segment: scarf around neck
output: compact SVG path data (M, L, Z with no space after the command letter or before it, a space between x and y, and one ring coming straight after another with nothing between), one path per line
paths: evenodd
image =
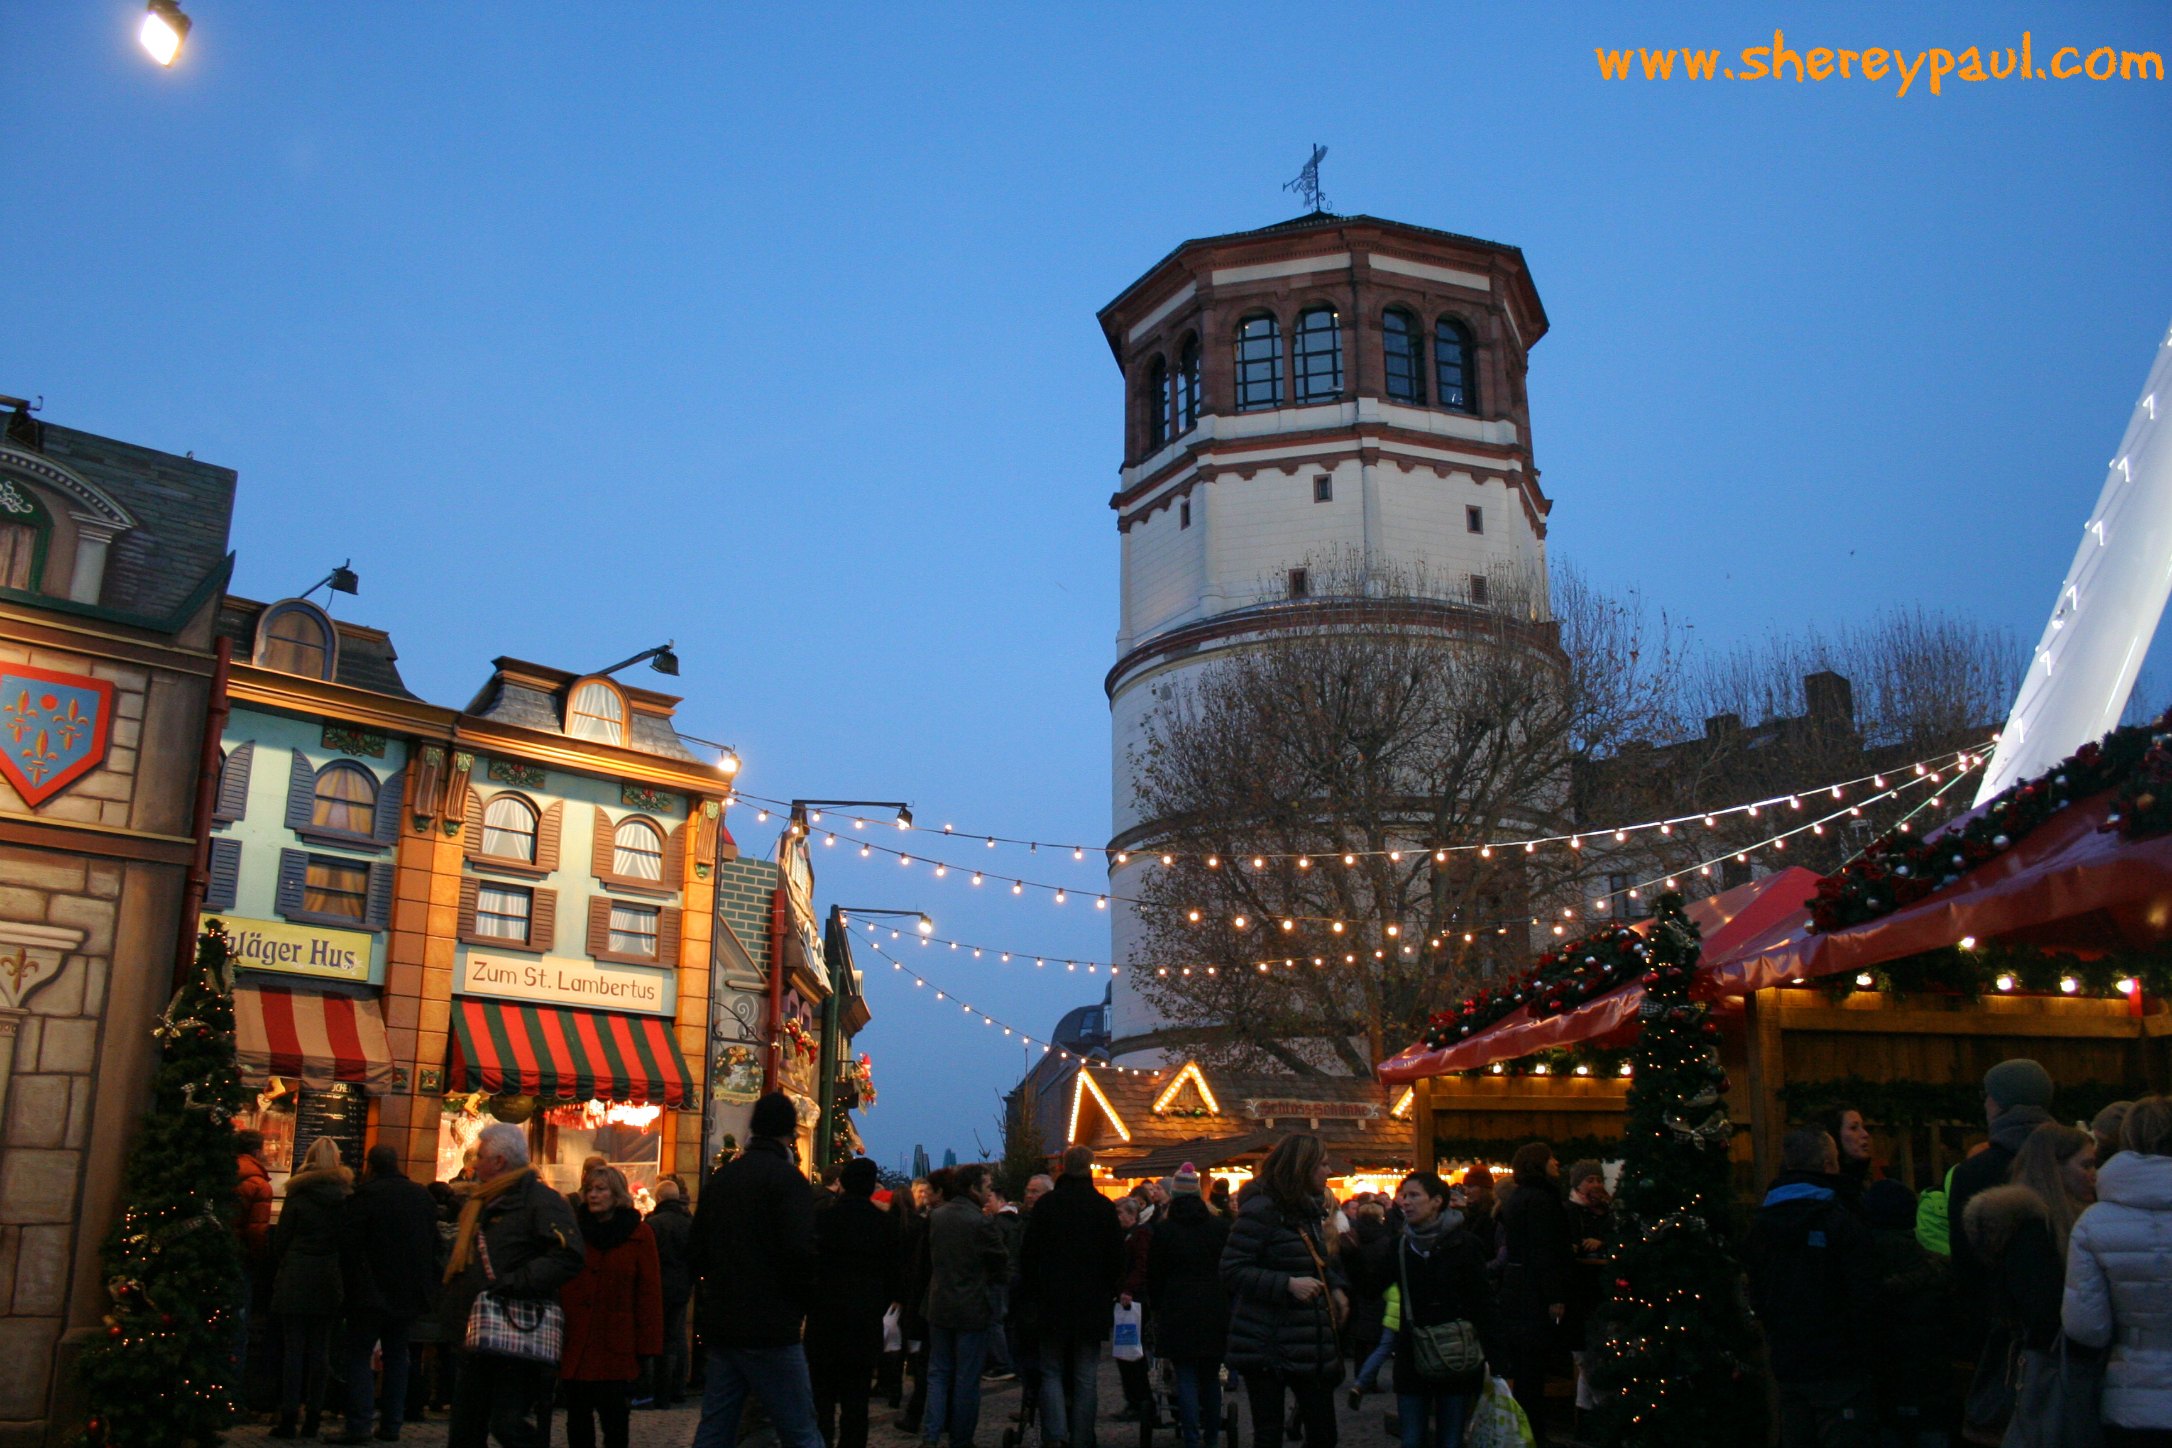
M579 1214L581 1231L586 1242L600 1252L607 1252L627 1241L641 1223L641 1216L635 1208L617 1205L608 1215L600 1217L584 1207Z
M525 1165L500 1174L481 1184L472 1192L460 1212L453 1249L443 1280L448 1283L465 1271L471 1261L484 1207L533 1175L532 1170Z

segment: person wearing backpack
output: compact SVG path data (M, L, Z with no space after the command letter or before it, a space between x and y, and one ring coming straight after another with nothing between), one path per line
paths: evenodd
M1767 1335L1771 1372L1779 1387L1782 1448L1865 1448L1875 1440L1875 1414L1872 1367L1865 1327L1877 1298L1872 1229L1841 1200L1838 1147L1824 1129L1812 1127L1791 1131L1782 1143L1782 1171L1757 1212L1745 1246L1752 1302Z

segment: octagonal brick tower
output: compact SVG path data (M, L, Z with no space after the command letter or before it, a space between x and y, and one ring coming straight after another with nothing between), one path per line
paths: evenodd
M1373 217L1315 213L1270 227L1184 242L1102 309L1098 318L1126 383L1123 466L1112 502L1122 543L1121 624L1106 687L1112 711L1113 854L1154 836L1153 821L1138 818L1127 761L1157 700L1219 656L1289 628L1360 617L1377 629L1381 617L1367 597L1385 580L1423 581L1420 600L1398 599L1393 624L1447 638L1492 607L1545 611L1545 498L1533 462L1524 380L1527 354L1549 325L1520 250L1511 246ZM1163 1059L1155 1011L1129 989L1129 969L1116 982L1111 1022L1116 1058L1139 1065ZM1140 923L1120 902L1112 907L1113 959L1130 966ZM1111 867L1111 893L1126 897L1141 860Z

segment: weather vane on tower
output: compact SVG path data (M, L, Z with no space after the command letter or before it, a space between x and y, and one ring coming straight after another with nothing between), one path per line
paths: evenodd
M1310 157L1296 178L1285 184L1282 189L1296 192L1303 198L1314 213L1325 212L1327 199L1322 191L1319 178L1319 165L1328 152L1327 147L1314 143Z

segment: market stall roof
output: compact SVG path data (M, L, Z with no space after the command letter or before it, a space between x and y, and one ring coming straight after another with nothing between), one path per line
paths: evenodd
M472 998L454 999L448 1081L453 1090L524 1094L575 1101L594 1099L682 1107L692 1098L691 1076L671 1037L670 1021L660 1017L568 1010Z
M1203 1137L1155 1149L1144 1156L1112 1166L1113 1173L1127 1178L1164 1177L1172 1174L1188 1162L1202 1171L1238 1161L1248 1156L1264 1153L1286 1133L1266 1131L1256 1131L1239 1135L1216 1138Z
M1171 1154L1168 1171L1188 1160L1205 1167L1205 1159L1182 1154L1210 1143L1265 1136L1267 1145L1294 1130L1318 1133L1331 1156L1369 1166L1395 1165L1411 1159L1408 1123L1395 1115L1393 1096L1371 1077L1238 1074L1203 1068L1195 1060L1155 1073L1119 1073L1078 1065L1043 1097L1057 1113L1043 1124L1043 1141L1093 1145L1099 1162L1120 1179L1150 1174L1144 1167Z
M245 1082L256 1084L276 1075L317 1091L342 1082L381 1095L391 1090L398 1075L377 1000L267 987L236 986L234 996L237 1061Z
M1874 921L1826 934L1811 933L1807 911L1780 920L1726 952L1706 951L1699 994L1740 995L1793 980L1860 971L1972 937L2089 954L2155 945L2172 938L2172 836L2130 840L2106 821L2117 792L2107 791L2072 803L2005 851L1932 895ZM1974 813L1948 826L1959 829Z
M1456 1045L1434 1049L1418 1042L1381 1065L1379 1075L1391 1086L1525 1056L1542 1049L1562 1047L1605 1038L1634 1024L1644 996L1642 984L1633 982L1565 1012L1536 1018L1527 1005ZM1686 905L1688 915L1700 928L1705 959L1732 956L1748 942L1766 937L1781 922L1808 915L1803 907L1820 876L1799 866L1790 868ZM1631 926L1648 933L1650 920Z

